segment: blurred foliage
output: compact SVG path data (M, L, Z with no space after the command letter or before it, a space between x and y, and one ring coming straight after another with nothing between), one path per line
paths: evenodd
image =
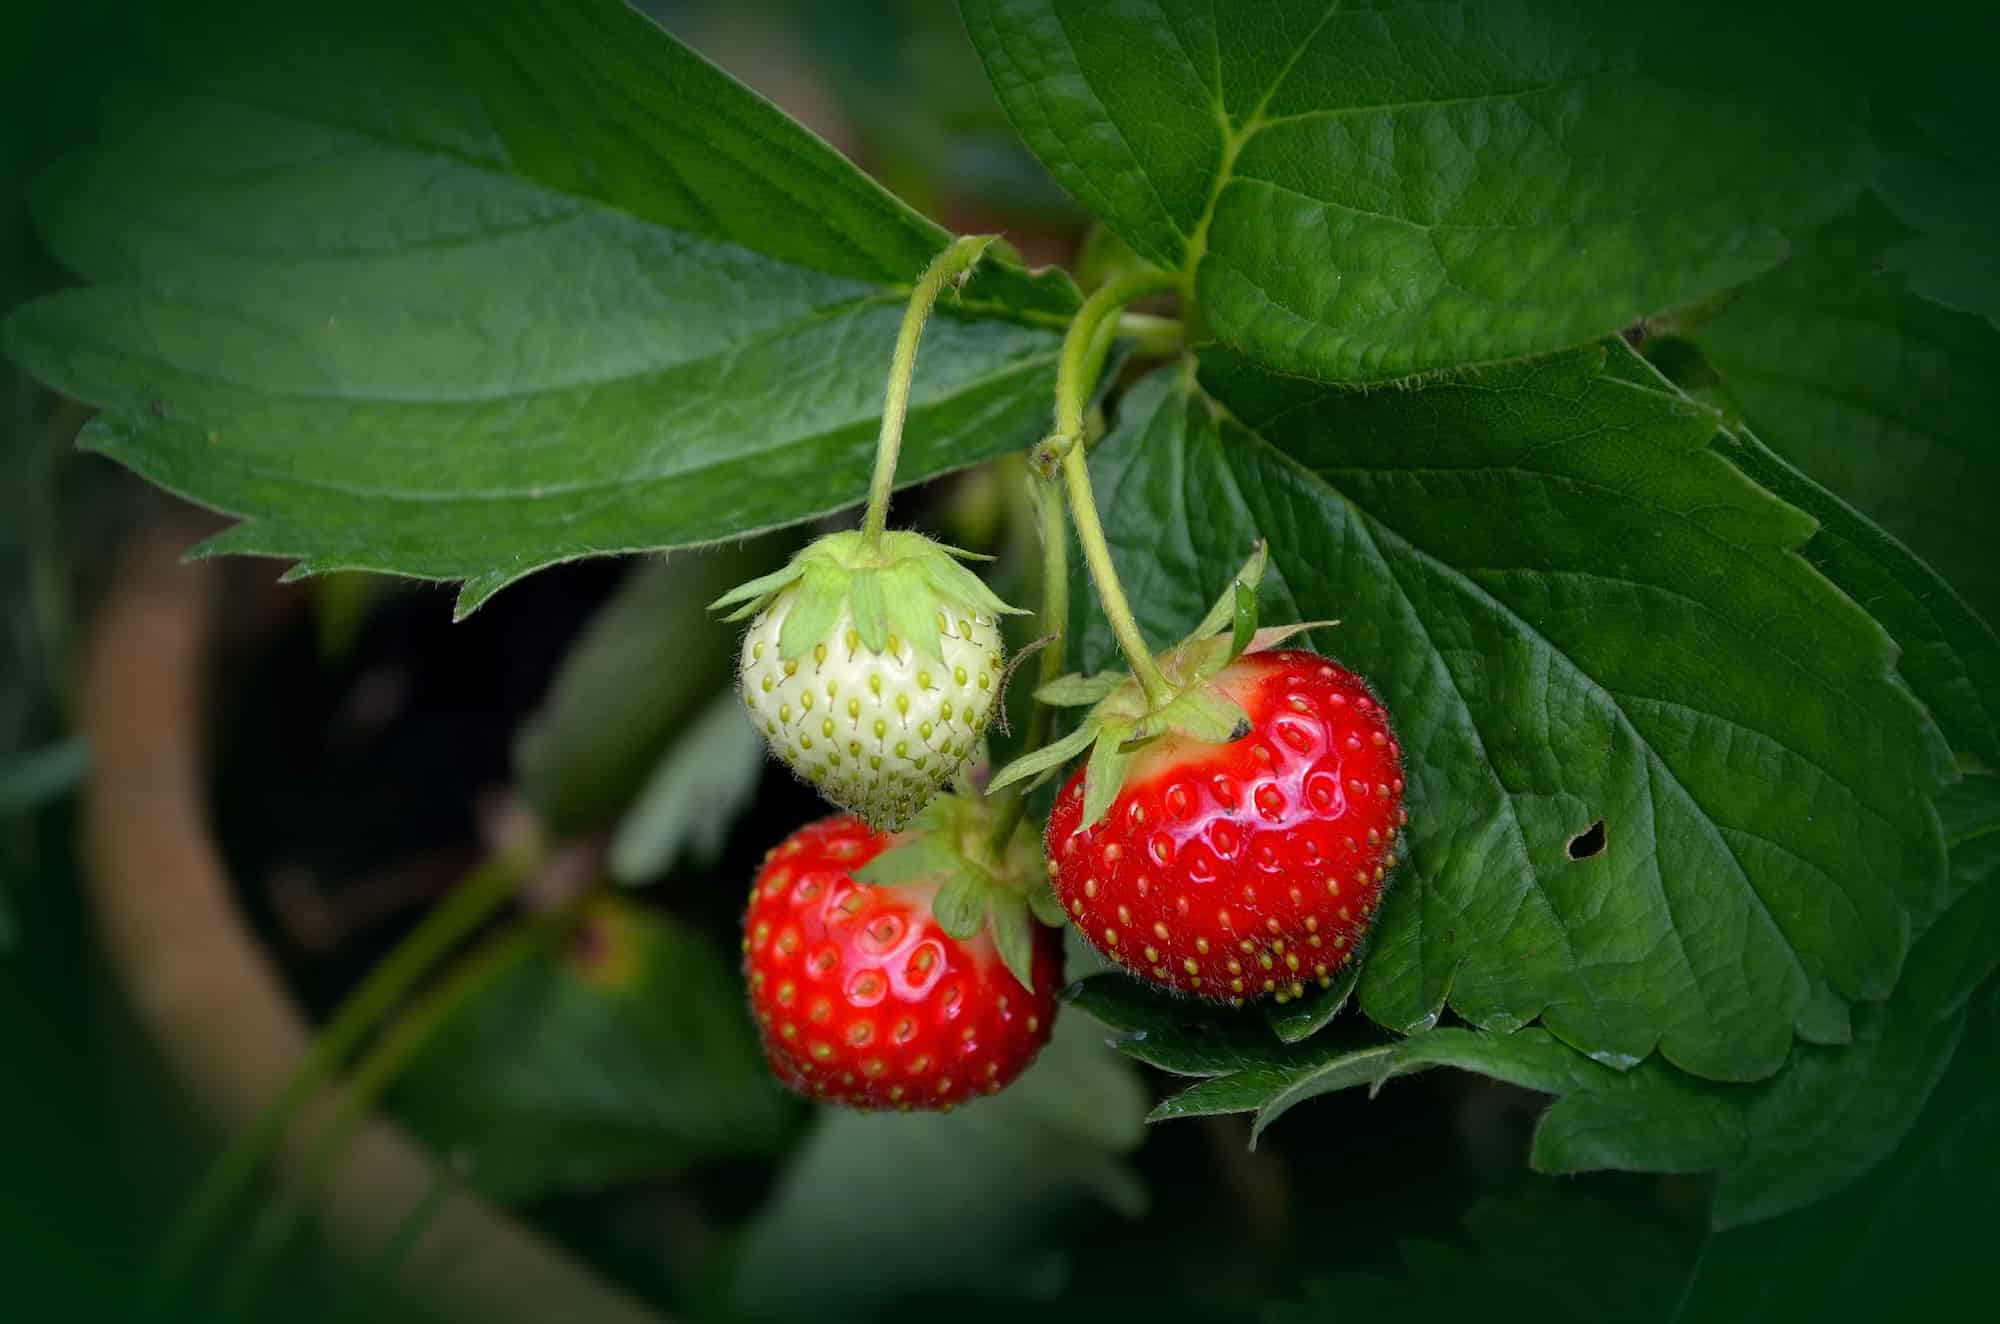
M461 1169L472 1186L510 1204L558 1190L594 1190L619 1181L671 1175L696 1162L769 1155L784 1134L793 1109L765 1068L735 979L710 940L666 916L605 897L588 907L560 951L542 953L504 976L440 1032L398 1082L394 1103L400 1117Z
M1081 1017L1064 1017L1044 1054L1013 1088L946 1113L861 1114L825 1109L767 1205L747 1230L734 1258L727 1296L735 1312L753 1319L874 1319L886 1303L928 1290L961 1290L992 1297L1049 1296L1061 1290L1076 1251L1070 1238L1094 1202L1130 1218L1143 1212L1146 1198L1136 1177L1118 1158L1140 1144L1145 1098L1134 1072L1104 1049L1093 1026Z
M629 804L679 731L734 674L735 641L731 633L713 628L705 605L734 585L773 567L787 545L782 539L763 539L657 559L638 567L569 652L540 712L523 727L516 744L516 764L523 791L552 830L562 835L605 825Z

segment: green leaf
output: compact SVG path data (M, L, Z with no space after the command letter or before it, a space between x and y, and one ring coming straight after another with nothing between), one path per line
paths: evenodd
M1851 506L1784 461L1741 424L1726 426L1716 448L1763 488L1813 517L1820 526L1802 550L1808 560L1882 624L1899 646L1898 671L1929 710L1951 746L1991 767L2000 767L2000 638L1933 569ZM1633 384L1679 395L1658 367L1617 341L1609 347L1608 368ZM1685 376L1701 379L1710 371L1688 342L1678 341L1668 357Z
M608 846L607 870L616 881L629 885L649 883L662 877L684 858L703 868L716 863L730 831L753 798L766 766L766 746L732 688L718 693L665 752L617 827Z
M31 198L47 246L87 284L25 304L0 325L0 347L51 386L103 410L82 441L180 494L245 519L203 548L293 558L309 571L357 567L465 583L460 614L535 568L579 556L709 542L834 511L866 489L886 368L910 284L949 236L861 175L833 150L618 1L405 4L318 2L248 11L232 3L133 14L148 68L122 85L100 141L37 179ZM907 483L1033 443L1045 426L1057 320L1076 303L1069 280L990 261L959 302L942 307L924 342L899 476Z
M933 898L932 908L939 925L952 937L964 942L979 933L987 918L987 889L982 880L967 869L959 868L947 876Z
M1083 978L1063 991L1064 1002L1119 1033L1113 1043L1126 1054L1161 1069L1184 1075L1219 1076L1264 1063L1278 1046L1257 1014L1176 996L1144 986L1122 973L1102 973Z
M551 830L563 836L602 826L622 813L659 769L692 720L733 677L737 648L736 632L716 625L703 606L721 588L768 563L783 550L773 541L762 540L708 553L657 559L636 566L569 650L542 706L521 729L514 746L514 764L524 794Z
M1129 1055L1173 1072L1210 1077L1156 1107L1154 1120L1227 1112L1255 1112L1254 1136L1299 1104L1318 1096L1441 1066L1484 1074L1557 1097L1537 1127L1531 1161L1543 1171L1720 1172L1710 1219L1724 1229L1783 1215L1828 1196L1866 1174L1896 1148L1923 1110L1963 1039L1972 991L1991 978L2000 955L2000 779L1979 776L1947 791L1942 802L1953 845L1953 903L1914 947L1893 1000L1856 1009L1851 1045L1798 1044L1782 1072L1750 1085L1700 1080L1655 1057L1625 1072L1591 1061L1538 1028L1503 1034L1454 1028L1424 1030L1400 1040L1349 1031L1278 1047L1259 1043L1235 1012L1203 1016L1194 1003L1169 1003L1121 976L1090 979L1071 993L1072 1001L1124 1032L1114 1044Z
M1341 658L1370 679L1396 719L1407 759L1408 856L1380 910L1358 997L1367 1016L1396 1031L1425 1027L1448 1005L1471 1023L1505 1032L1534 1020L1603 1062L1629 1066L1656 1049L1693 1074L1742 1081L1771 1075L1787 1058L1796 1029L1824 1038L1825 985L1845 1001L1883 999L1893 987L1909 932L1943 904L1943 846L1929 799L1933 749L1922 712L1892 676L1893 648L1881 629L1798 556L1813 523L1752 485L1712 447L1718 424L1704 409L1608 375L1594 349L1402 391L1341 392L1262 374L1224 353L1204 355L1201 379L1220 411L1169 371L1136 387L1091 462L1109 537L1143 629L1165 636L1226 582L1247 539L1274 532L1264 597L1289 618L1342 612ZM1090 625L1075 640L1085 666L1113 656L1107 629ZM1607 848L1583 860L1568 858L1569 841L1601 819Z
M1059 767L1096 740L1097 730L1087 722L1059 739L1014 761L995 775L987 787L987 794L992 794L1016 782Z
M1861 1176L1887 1156L1910 1129L1956 1052L1964 1031L1966 1000L1992 972L2000 944L2000 883L2000 779L1970 778L1941 798L1952 834L1952 905L1923 934L1909 955L1903 981L1888 1004L1856 1008L1851 1046L1799 1045L1783 1073L1754 1087L1729 1087L1693 1080L1656 1061L1563 1100L1544 1121L1534 1146L1537 1165L1557 1170L1602 1167L1696 1170L1725 1168L1710 1218L1724 1228L1771 1218L1825 1197Z
M1741 291L1718 315L1684 332L1720 376L1728 400L1771 448L1891 533L1941 573L1989 623L2000 619L2000 557L1995 557L1988 503L1967 497L2000 491L2000 437L1992 423L2000 413L2000 329L1982 318L1944 308L1910 292L1902 274L1884 270L1887 254L1909 234L1872 195L1826 226L1799 239L1791 262Z
M1901 543L1784 461L1743 428L1727 431L1722 449L1738 467L1762 486L1817 519L1821 525L1803 551L1809 560L1884 626L1902 649L1897 669L1929 711L1954 749L2000 769L2000 638L1940 576Z
M81 737L74 737L0 760L0 815L31 811L66 794L81 782L88 772L90 764L89 744Z
M1786 254L1783 230L1823 218L1854 192L1866 163L1855 113L1802 58L1776 62L1731 10L1709 22L1675 9L1536 0L1371 6L1288 0L1252 7L1169 0L1143 6L1077 6L1058 0L961 0L968 27L1015 125L1060 182L1141 254L1166 269L1192 271L1203 323L1216 338L1277 369L1333 381L1374 381L1542 352L1599 338L1640 318L1727 289L1777 264Z
M589 908L566 948L533 958L501 978L441 1031L411 1064L392 1096L397 1115L440 1153L462 1153L471 1161L470 1184L498 1199L515 1203L560 1190L587 1190L634 1178L675 1174L695 1162L762 1155L777 1147L791 1115L787 1100L769 1077L730 968L706 940L659 914L604 898Z
M1060 1255L1079 1220L1103 1204L1133 1216L1144 1206L1144 1192L1120 1157L1138 1146L1146 1098L1130 1067L1105 1050L1082 1018L1062 1017L1049 1047L1013 1087L945 1114L824 1111L730 1259L729 1318L882 1319L894 1301L924 1292L977 1293L981 1299L1018 1297Z
M1664 1321L1685 1282L1690 1257L1677 1243L1676 1230L1656 1212L1594 1193L1543 1183L1476 1203L1464 1217L1468 1245L1406 1240L1399 1248L1397 1271L1388 1276L1347 1272L1314 1285L1303 1302L1267 1309L1263 1324L1332 1324L1336 1321L1394 1319L1407 1324L1457 1324L1463 1320L1535 1321L1539 1324L1598 1324L1602 1321Z
M1710 1235L1682 1295L1674 1322L1802 1318L1864 1322L1906 1313L1916 1318L1956 1316L1988 1290L1993 1173L2000 1164L2000 1099L1993 1094L1992 1056L2000 1047L1994 1008L1989 1006L1968 1031L1966 1045L1911 1136L1863 1182L1838 1196L1782 1218Z
M1273 1031L1282 1042L1293 1043L1303 1041L1319 1033L1345 1008L1358 982L1366 950L1351 957L1333 976L1326 987L1309 986L1302 997L1280 1004L1274 1001L1262 1004L1265 1016Z
M1081 832L1094 826L1103 819L1122 787L1130 756L1121 748L1127 733L1116 727L1107 727L1099 730L1086 767L1083 810L1076 831Z
M1992 157L1982 87L1956 88L1946 109L1909 116L1914 133L1899 151L1886 153L1876 169L1876 186L1889 208L1915 233L1884 254L1887 268L1907 274L1909 290L1944 306L1979 315L2000 328L2000 260L1996 260L1996 213L2000 213L2000 173ZM1926 101L1936 93L1927 87Z

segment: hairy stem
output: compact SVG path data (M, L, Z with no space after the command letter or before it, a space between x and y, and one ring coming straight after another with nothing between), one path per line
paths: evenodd
M208 1171L176 1216L150 1267L142 1302L142 1315L171 1305L197 1255L225 1223L267 1156L282 1138L302 1107L355 1053L392 1010L468 936L500 908L538 868L544 848L537 846L498 854L483 863L373 969L314 1040L303 1062L277 1099Z
M997 235L960 236L933 260L913 289L898 336L887 381L875 467L862 528L868 546L879 547L886 521L906 417L920 338L931 309L946 283L960 279L972 270Z
M1040 625L1044 634L1051 637L1038 658L1037 687L1057 678L1064 670L1069 609L1068 530L1064 516L1062 488L1054 479L1037 476L1031 480L1042 548ZM1002 854L1027 811L1027 786L1016 784L1006 789L1010 799L1001 808L991 845L996 855ZM1021 753L1033 752L1047 742L1054 715L1050 705L1035 700Z
M1130 669L1153 707L1161 706L1171 698L1171 688L1160 673L1123 592L1097 512L1082 441L1084 412L1114 337L1101 331L1133 299L1175 287L1179 277L1158 270L1129 273L1103 286L1084 302L1066 335L1059 366L1056 397L1056 443L1062 450L1061 468L1072 517L1100 604L1114 631Z

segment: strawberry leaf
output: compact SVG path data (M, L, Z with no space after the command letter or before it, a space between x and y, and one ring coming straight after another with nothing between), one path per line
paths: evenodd
M852 503L871 471L883 380L912 280L950 236L856 171L841 155L618 0L400 3L336 0L258 7L211 1L131 12L130 45L148 56L142 74L121 81L99 139L33 182L32 210L47 247L84 282L14 309L0 328L0 349L50 385L103 410L81 440L160 484L244 520L202 549L291 558L306 572L355 567L464 583L460 614L536 568L580 556L707 543L827 513ZM1035 277L991 254L960 300L940 309L925 337L898 477L904 484L1032 444L1045 428L1059 321L1077 302L1067 276Z
M1814 523L1748 482L1720 451L1716 416L1688 400L1623 381L1597 348L1400 391L1342 391L1266 374L1219 350L1204 354L1198 383L1165 371L1136 386L1090 461L1115 553L1143 630L1171 637L1187 608L1229 585L1245 542L1276 531L1262 590L1275 610L1300 619L1343 612L1340 659L1370 679L1397 722L1408 762L1409 855L1383 902L1357 993L1364 1013L1392 1031L1424 1027L1448 1006L1472 1024L1505 1031L1538 1020L1562 1040L1608 1063L1635 1064L1656 1049L1695 1076L1753 1081L1778 1071L1798 1038L1838 1037L1837 1001L1881 1000L1893 990L1906 941L1944 901L1942 840L1929 801L1935 751L1923 714L1894 676L1890 638L1800 556ZM1087 621L1073 633L1078 662L1102 666L1116 655L1108 629ZM1601 819L1604 847L1573 859L1569 847Z
M1305 995L1282 1004L1274 1002L1262 1004L1267 1021L1279 1039L1287 1043L1302 1042L1320 1033L1347 1005L1358 982L1365 958L1365 948L1340 967L1326 987L1308 986Z
M1911 291L1890 257L1911 233L1871 194L1834 220L1799 238L1791 262L1740 291L1718 313L1684 331L1721 380L1720 395L1773 448L1937 569L1987 622L2000 621L2000 558L1993 555L1993 529L1984 503L1965 496L2000 490L2000 443L1992 423L2000 409L2000 328L1985 318L1941 307Z
M1148 261L1191 274L1204 325L1215 338L1282 372L1339 382L1378 381L1555 350L1602 337L1646 315L1723 290L1774 266L1786 256L1785 227L1815 222L1853 194L1867 165L1857 107L1834 95L1807 42L1765 31L1733 5L1711 18L1660 7L1524 0L1502 5L1463 0L1387 6L1280 0L1251 8L1191 0L1077 7L1058 0L961 0L965 22L1014 125L1060 182ZM1793 59L1767 57L1778 41Z

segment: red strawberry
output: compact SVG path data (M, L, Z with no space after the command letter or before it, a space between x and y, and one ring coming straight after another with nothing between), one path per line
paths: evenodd
M1087 941L1143 979L1202 996L1235 1000L1273 993L1283 1000L1302 994L1307 980L1326 982L1353 952L1370 924L1405 816L1400 749L1386 713L1361 678L1315 653L1286 650L1247 653L1216 672L1210 681L1251 719L1249 735L1217 745L1169 733L1135 752L1116 797L1100 823L1077 833L1084 806L1084 769L1072 776L1057 800L1044 839L1057 896Z
M873 832L854 817L834 816L802 828L769 854L752 890L743 951L752 1007L774 1074L800 1094L862 1108L943 1108L1009 1084L1029 1065L1051 1034L1061 960L1060 931L1033 923L1032 992L1005 967L989 930L962 941L946 933L931 912L937 884L874 886L856 881L853 874L902 838Z

